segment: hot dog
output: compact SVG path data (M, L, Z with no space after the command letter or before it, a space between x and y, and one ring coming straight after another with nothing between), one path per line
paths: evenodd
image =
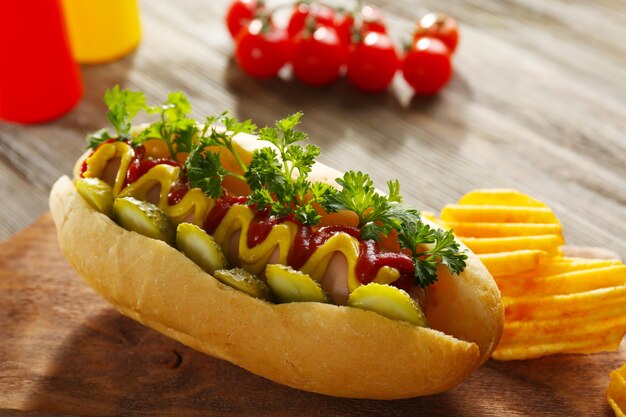
M226 127L210 128L215 119L207 119L203 125L188 118L189 104L180 94L172 94L162 106L148 110L162 114L159 122L131 130L130 118L146 105L139 94L115 89L105 96L117 136L102 131L90 137L91 149L77 161L73 180L62 176L51 190L50 205L62 250L70 263L85 280L123 314L202 352L231 362L261 376L295 388L341 397L391 399L433 394L452 388L488 359L502 334L503 312L499 292L487 269L463 245L400 201L398 182L390 182L388 196L374 190L370 178L359 172L340 173L313 160L320 151L314 146L302 147L303 134L296 129L298 114L277 123L277 127L257 130L248 122L241 123L227 115L218 118Z

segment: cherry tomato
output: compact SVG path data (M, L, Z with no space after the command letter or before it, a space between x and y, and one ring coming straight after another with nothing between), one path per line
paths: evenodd
M301 32L294 40L291 57L294 74L296 78L305 83L314 86L329 84L338 78L341 66L345 61L345 50L340 41L336 31L333 27L318 26L311 35L305 30Z
M295 38L307 25L307 18L312 15L314 18L314 23L326 26L333 26L334 20L334 10L328 6L322 5L312 5L305 3L298 3L295 7L288 24L287 30L290 39Z
M397 70L399 65L397 53L394 45L386 33L370 32L364 36L362 41L358 44L353 46L348 57L347 74L347 78L358 88L364 91L373 92L377 92L385 90L392 80Z
M435 38L423 37L414 41L409 51L405 56L401 66L404 78L418 94L423 94L427 95L436 93L447 84L451 77L452 73L452 68L449 50L443 42Z
M334 21L334 26L340 39L341 43L347 46L351 44L352 38L352 32L354 25L354 17L351 13L347 12L341 12L336 14Z
M436 38L442 41L448 48L450 53L454 53L458 43L459 38L458 25L455 19L443 13L429 13L420 19L414 34L414 40L424 36Z
M253 77L258 78L268 78L276 76L287 60L288 52L288 39L286 31L264 22L259 19L255 19L240 31L236 39L236 47L235 56L237 62L244 72Z
M236 38L240 30L252 20L256 12L262 5L258 0L235 0L231 5L227 13L226 20L227 26L230 33L233 38Z
M372 32L387 33L387 29L380 9L370 5L365 5L361 10L362 19L362 23L361 32L364 33Z

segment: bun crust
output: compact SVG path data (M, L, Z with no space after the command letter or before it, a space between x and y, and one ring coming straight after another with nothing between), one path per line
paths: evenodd
M180 252L164 243L121 228L106 216L93 209L80 197L69 177L62 177L54 184L50 197L50 207L56 226L61 249L71 265L93 288L125 315L195 349L232 363L276 382L303 390L348 398L398 399L439 393L454 387L490 356L500 337L503 315L498 289L483 265L470 253L466 271L458 276L450 276L443 269L439 271L439 282L429 290L426 313L434 329L422 328L386 318L372 312L348 307L316 303L272 304L256 299L222 284L205 272ZM313 180L334 180L339 173L321 165L315 165ZM246 138L241 143L242 149L248 148Z

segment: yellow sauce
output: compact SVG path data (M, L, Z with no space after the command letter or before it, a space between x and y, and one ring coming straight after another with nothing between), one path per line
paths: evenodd
M202 190L193 187L176 205L168 205L168 194L179 175L180 168L170 165L160 164L153 167L133 183L124 188L126 173L133 156L133 149L125 142L116 142L102 144L91 156L86 159L87 168L83 177L97 177L101 176L108 162L115 158L120 158L120 165L113 188L115 197L122 196L130 196L145 201L151 191L158 187L159 194L157 206L165 212L173 223L177 224L188 220L191 216L194 224L201 226L205 217L215 204L214 200L206 197ZM235 234L239 233L237 244L238 258L243 268L254 274L262 274L268 261L278 248L278 259L272 260L286 266L298 227L292 222L287 221L273 227L268 236L259 244L251 248L247 244L248 229L254 217L254 212L250 207L243 205L234 205L228 211L214 232L213 237L222 247L228 258L235 254L229 254L231 240ZM347 282L350 293L361 285L356 275L355 270L360 252L359 240L345 233L340 232L331 237L312 254L300 270L308 274L318 282L322 281L333 256L339 253L343 255L347 262ZM400 277L397 269L385 266L379 269L374 282L385 284L392 282Z

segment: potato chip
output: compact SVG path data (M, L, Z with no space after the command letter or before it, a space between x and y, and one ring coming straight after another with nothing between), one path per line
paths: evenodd
M482 254L477 255L490 272L493 277L517 275L526 272L536 270L539 264L541 255L546 253L540 250L520 250L518 251L505 252Z
M450 221L445 224L454 230L455 235L459 237L496 237L519 236L555 234L560 236L562 232L560 223L499 223L477 222L466 222Z
M555 275L570 272L598 268L602 268L610 266L616 266L623 265L620 261L614 260L593 260L578 258L552 257L540 257L537 269L531 273L523 275L525 277L542 276Z
M456 236L481 259L496 281L501 291L505 308L505 323L501 342L492 357L502 360L525 359L560 353L589 353L617 349L626 331L626 267L619 261L563 257L561 247L564 243L561 224L547 205L516 190L504 189L480 189L469 192L456 203L447 205L442 209L440 224L453 229Z
M598 308L612 308L616 305L622 304L626 304L626 285L616 286L618 287L603 288L574 294L541 296L527 295L520 297L503 297L502 299L505 309L505 321L508 323L518 320L541 320L580 315L581 316L588 314L588 312Z
M532 294L538 296L547 295L570 294L598 289L608 287L614 287L626 284L626 266L622 265L572 271L560 274L544 276L516 277L499 278L497 282L503 296L514 297L520 297L528 294Z
M572 317L560 317L553 319L529 321L510 321L503 331L501 342L502 346L519 344L522 340L523 344L532 343L552 343L592 339L599 340L608 334L619 333L622 337L626 330L626 306L615 306L609 309L598 309L594 311L589 311L586 316Z
M559 223L557 219L550 209L546 207L526 207L499 205L490 206L484 205L446 205L441 212L441 219L447 222L452 222L456 221L465 222L489 222L512 223Z
M516 190L510 189L477 189L469 192L460 199L458 204L465 205L497 205L546 207L545 204L531 197Z
M626 364L617 370L611 372L610 379L606 395L609 403L614 412L617 417L626 417L625 413L626 411Z
M561 242L561 237L553 234L548 235L528 236L496 237L492 238L461 238L461 241L476 254L483 254L515 251L520 250L540 250L552 255L556 255L559 253L558 248Z
M602 351L613 351L618 349L622 335L610 334L598 340L593 339L537 344L532 343L507 346L500 344L491 357L497 360L521 360L538 358L543 356L561 353L594 353Z

